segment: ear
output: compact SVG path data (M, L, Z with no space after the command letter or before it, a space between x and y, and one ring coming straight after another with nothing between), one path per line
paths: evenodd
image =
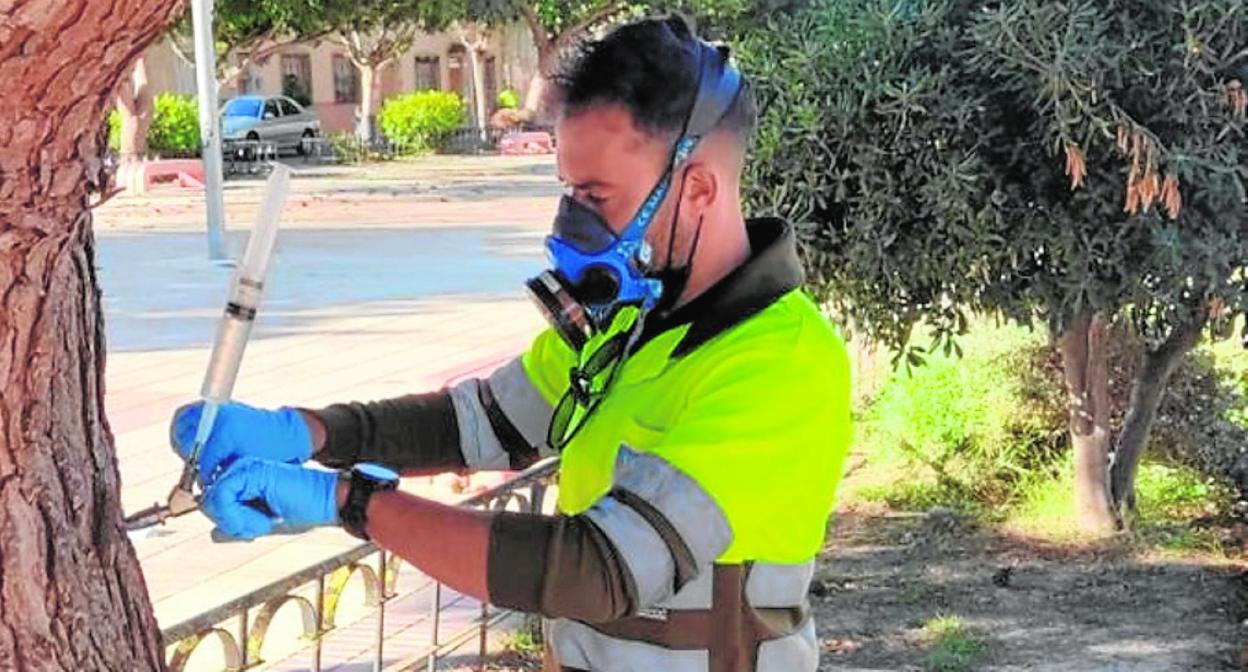
M700 217L711 209L719 195L720 183L718 175L708 164L701 162L693 162L686 168L684 190L684 202L682 206L691 216Z

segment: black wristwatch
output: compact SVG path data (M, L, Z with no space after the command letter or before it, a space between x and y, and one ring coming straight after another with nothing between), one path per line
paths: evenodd
M354 466L349 472L345 472L343 477L347 479L347 491L344 503L339 512L340 523L347 532L366 541L371 541L366 531L368 502L375 493L396 490L400 479L396 472L380 465L369 463L362 463Z

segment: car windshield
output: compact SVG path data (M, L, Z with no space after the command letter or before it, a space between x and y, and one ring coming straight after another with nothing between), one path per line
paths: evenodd
M258 117L262 102L258 99L235 99L228 102L224 112L224 116L249 117Z

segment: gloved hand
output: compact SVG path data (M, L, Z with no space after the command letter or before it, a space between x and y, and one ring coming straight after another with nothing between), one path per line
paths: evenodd
M310 431L301 413L292 407L272 410L259 409L240 403L230 402L221 405L208 440L201 450L197 467L201 481L206 486L210 485L220 469L227 468L240 457L248 456L289 463L299 464L309 459L312 453L312 440ZM171 422L170 436L173 449L184 460L189 458L204 403L199 401L183 406L176 411Z
M200 508L216 523L219 530L227 536L239 539L250 539L270 533L278 523L291 527L308 527L338 523L338 512L336 500L338 473L249 457L241 457L221 474L203 495ZM266 506L272 515L268 515L256 507L257 502Z

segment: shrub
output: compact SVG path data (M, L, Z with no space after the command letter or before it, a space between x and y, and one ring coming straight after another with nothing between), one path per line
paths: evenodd
M1048 520L1051 512L1069 520L1070 466L1065 429L1065 390L1058 353L1043 339L1017 327L999 327L980 322L964 338L964 355L930 356L924 365L894 372L882 384L876 397L863 412L864 445L876 462L893 462L890 476L860 487L860 496L899 508L920 510L940 506L987 510L1004 505L1019 505L1031 519ZM1242 469L1248 432L1243 422L1248 410L1242 371L1248 368L1248 352L1221 345L1196 349L1175 372L1150 438L1148 470L1141 470L1140 515L1144 518L1177 517L1176 500L1192 503L1204 494L1228 491L1236 485L1237 465ZM1120 382L1110 390L1116 423L1126 411L1129 389L1121 382L1130 381L1144 345L1123 330L1115 330L1110 355L1111 379ZM1170 487L1176 480L1188 485Z
M300 78L292 74L288 74L283 77L282 84L282 94L298 102L301 106L308 107L312 106L312 101L309 88Z
M108 147L115 152L120 152L121 118L119 110L115 108L109 111L107 119L108 133Z
M1038 336L1016 327L987 328L966 336L963 357L952 354L933 356L922 366L896 372L883 386L865 416L870 445L887 458L899 460L918 468L920 480L909 483L905 499L953 504L960 500L989 504L1009 501L1030 473L1051 467L1065 446L1063 407L1052 408L1046 403L1036 403L1038 397L1051 395L1048 389L1034 387L1029 374L1043 345ZM926 477L930 484L923 486L921 477ZM919 497L915 488L927 493Z
M356 164L373 161L378 161L393 158L390 154L360 140L356 134L349 132L330 133L327 137L329 144L334 156L339 162Z
M515 109L519 107L520 99L518 93L512 89L507 89L499 92L497 101L499 109Z
M200 133L196 98L170 93L163 93L155 96L152 122L147 134L149 152L156 154L198 154L200 147Z
M153 100L152 121L147 132L147 145L149 154L198 155L200 151L200 137L197 102L194 97L170 93L160 93ZM114 151L120 151L121 127L121 113L115 108L108 114L108 147Z
M1189 354L1175 370L1159 409L1150 437L1147 455L1159 460L1189 467L1207 476L1230 483L1245 464L1245 451L1248 447L1248 379L1243 375L1248 368L1248 352L1228 341L1199 347ZM1130 392L1127 382L1133 378L1140 363L1145 345L1139 337L1120 327L1115 329L1109 354L1112 423L1118 427L1127 411ZM1035 393L1032 403L1043 406L1047 415L1060 416L1064 403L1062 397L1063 383L1059 356L1051 347L1038 349L1032 364L1019 373L1029 378L1025 387Z
M443 136L461 126L465 119L464 101L455 93L436 91L421 91L391 98L385 101L378 116L383 133L405 153L428 151Z

